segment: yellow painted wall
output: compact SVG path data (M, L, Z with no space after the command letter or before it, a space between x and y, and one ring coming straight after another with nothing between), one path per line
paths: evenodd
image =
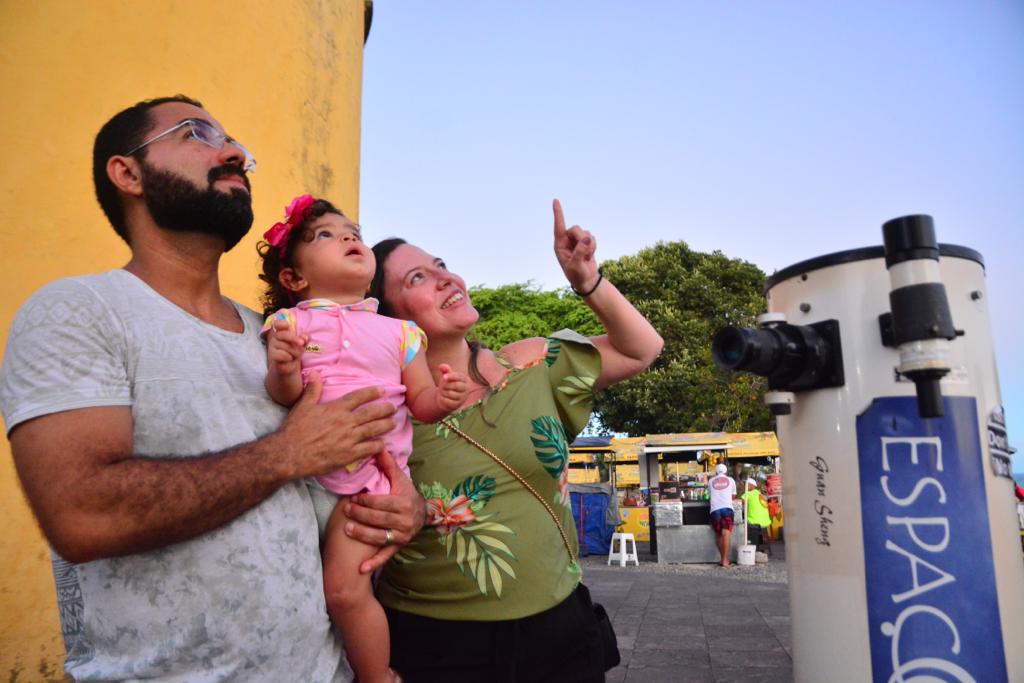
M622 521L622 525L619 531L634 534L635 540L642 542L650 542L649 508L645 507L619 507Z
M574 468L570 467L568 475L568 479L569 483L600 483L600 472L596 467L586 468Z
M615 466L615 482L617 487L638 486L640 483L640 477L639 466L635 464L624 464L620 463Z
M30 0L0 0L0 88L4 94L0 115L0 251L5 295L0 298L0 352L16 308L39 286L58 277L117 268L127 262L128 250L110 228L94 198L91 176L91 153L94 135L109 116L141 99L180 93L199 99L233 136L246 143L260 166L252 178L256 219L252 233L223 260L222 285L227 295L254 306L258 292L255 246L258 235L281 216L291 196L307 190L327 197L357 219L364 0L250 0L244 4L198 0ZM6 440L0 440L0 678L16 682L63 680L63 656L47 550L17 484Z

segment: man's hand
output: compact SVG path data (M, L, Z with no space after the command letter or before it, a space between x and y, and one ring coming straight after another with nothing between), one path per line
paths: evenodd
M465 401L469 391L469 377L464 373L452 370L448 364L442 363L437 366L441 376L436 395L437 405L440 410L448 414L460 408Z
M295 404L286 420L272 438L277 438L281 445L282 457L287 458L292 467L292 479L328 473L363 458L372 456L384 449L384 441L380 437L396 426L391 418L396 408L388 402L376 400L384 395L380 387L370 387L354 391L334 401L322 404L318 403L322 390L322 382L318 373L312 372L306 390Z
M368 544L380 546L376 554L361 564L359 572L367 574L381 567L404 545L411 541L423 526L425 518L425 501L416 490L412 482L399 467L391 455L382 450L377 457L377 464L391 483L391 493L387 495L358 494L350 498L343 512L351 521L347 523L344 530L347 535ZM391 543L387 543L388 537L385 530L390 531Z

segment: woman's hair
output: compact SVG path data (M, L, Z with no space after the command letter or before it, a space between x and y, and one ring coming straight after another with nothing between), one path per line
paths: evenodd
M368 291L368 297L376 298L379 302L378 313L387 316L394 317L392 306L385 296L384 286L385 278L385 263L396 248L407 243L405 239L394 237L380 241L371 248L376 261L376 269Z
M378 314L394 317L394 312L392 304L387 298L384 285L385 279L386 261L396 248L407 243L405 239L393 237L380 241L372 247L376 262L376 270L367 295L379 301ZM469 371L470 378L476 383L488 389L484 400L484 404L493 391L488 381L479 370L478 357L481 350L488 348L481 341L468 341L470 350ZM495 426L487 419L481 404L481 416L488 425Z
M268 317L280 309L294 306L296 302L295 294L280 284L279 275L285 267L294 267L293 257L295 249L300 241L311 241L312 237L308 228L314 220L326 214L331 213L345 217L342 211L325 199L316 199L309 208L307 216L290 230L285 241L283 250L262 240L257 245L257 250L262 260L262 272L259 276L266 286L261 298L264 316Z

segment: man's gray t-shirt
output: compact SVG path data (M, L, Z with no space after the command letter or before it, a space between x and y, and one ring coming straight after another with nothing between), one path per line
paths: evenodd
M76 680L247 681L345 681L349 674L326 614L316 520L305 484L294 481L228 524L196 538L149 552L73 565L53 556L63 634L68 653L66 669ZM219 451L260 438L277 428L286 413L264 391L265 351L257 335L262 321L256 313L234 303L246 327L242 333L231 333L201 321L175 306L127 271L115 270L104 274L63 279L45 286L23 305L12 324L0 379L0 405L8 431L26 420L57 412L90 407L129 406L133 416L133 452L138 456L181 458Z

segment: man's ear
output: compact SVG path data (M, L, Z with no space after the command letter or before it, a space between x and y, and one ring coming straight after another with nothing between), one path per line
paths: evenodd
M280 272L278 278L280 284L287 290L298 293L304 290L308 287L308 282L299 274L297 270L291 267L285 267Z
M114 155L107 160L106 170L108 177L117 189L131 196L141 197L143 193L141 170L137 161L131 157L119 155Z

